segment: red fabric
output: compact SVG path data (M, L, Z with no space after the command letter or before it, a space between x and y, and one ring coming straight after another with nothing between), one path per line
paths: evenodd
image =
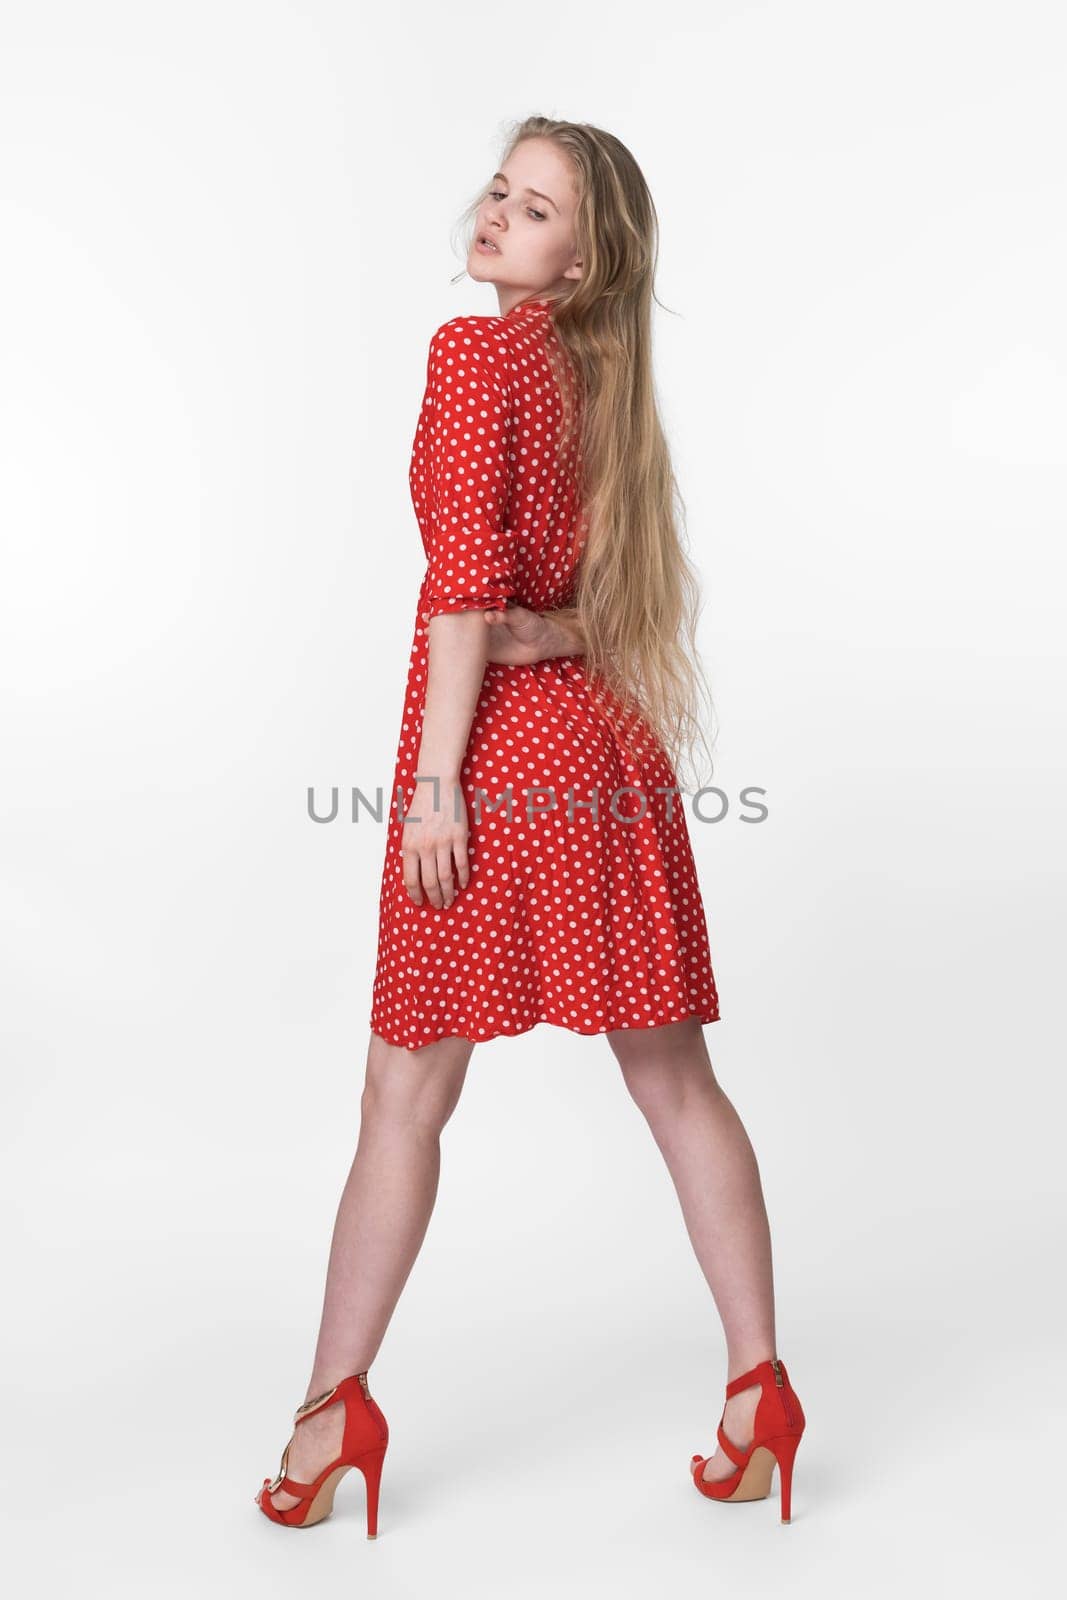
M501 608L511 601L541 612L571 603L582 529L573 447L557 465L553 453L561 422L561 399L546 347L553 329L547 300L537 300L501 316L458 316L438 328L430 343L426 387L412 450L409 483L427 562L418 600L393 781L381 884L371 1029L392 1044L413 1049L450 1035L477 1041L524 1032L542 1021L583 1034L659 1025L694 1015L707 1024L720 1016L683 796L655 793L677 784L663 749L636 766L597 708L581 655L516 666L488 662L460 776L469 824L470 881L449 907L415 906L402 883L399 787L406 815L433 801L432 786L414 781L427 678L429 620L445 612Z

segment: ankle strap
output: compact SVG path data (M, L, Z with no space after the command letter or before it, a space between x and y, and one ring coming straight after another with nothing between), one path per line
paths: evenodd
M758 1383L762 1384L768 1378L780 1387L788 1380L784 1365L778 1358L768 1358L750 1370L727 1383L725 1392L727 1399Z
M296 1411L294 1422L298 1422L306 1417L344 1397L346 1391L350 1392L353 1384L358 1384L364 1398L369 1398L370 1394L366 1371L345 1378L325 1392L304 1402Z

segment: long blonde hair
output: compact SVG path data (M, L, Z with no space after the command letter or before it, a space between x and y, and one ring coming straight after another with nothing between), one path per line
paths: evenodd
M534 137L553 139L572 159L577 188L576 247L583 264L582 277L552 305L550 357L560 379L563 409L561 454L581 418L577 443L583 523L580 559L568 613L579 620L586 643L584 667L609 719L637 764L649 751L647 732L662 745L682 790L701 786L701 776L688 770L697 742L707 751L709 781L714 765L699 711L705 700L711 723L715 707L700 664L695 635L700 606L699 581L684 540L684 509L657 405L652 362L651 318L659 224L648 186L631 152L613 135L594 126L531 116L515 124L507 138L501 165L521 141ZM484 193L482 189L464 215L472 226Z

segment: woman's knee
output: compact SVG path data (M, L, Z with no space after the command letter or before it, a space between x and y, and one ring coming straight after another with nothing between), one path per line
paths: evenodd
M610 1046L619 1064L625 1084L634 1101L648 1115L676 1110L694 1093L718 1088L700 1023L693 1017L677 1023L647 1029L621 1030L607 1035Z
M361 1105L362 1115L381 1117L432 1131L441 1131L458 1102L474 1045L471 1041L455 1037L446 1038L415 1050L394 1046L372 1033L369 1044Z

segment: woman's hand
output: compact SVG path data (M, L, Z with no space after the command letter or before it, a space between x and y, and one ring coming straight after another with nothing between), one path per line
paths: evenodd
M485 611L483 615L488 629L487 660L507 664L527 664L558 656L584 653L584 641L573 612L539 613L518 605L502 611Z
M466 887L469 881L468 836L469 828L466 804L458 776L432 781L432 775L422 772L420 767L410 808L412 819L403 823L401 852L403 885L414 904L422 905L424 894L437 909L450 908L459 889ZM457 871L453 875L453 857Z

